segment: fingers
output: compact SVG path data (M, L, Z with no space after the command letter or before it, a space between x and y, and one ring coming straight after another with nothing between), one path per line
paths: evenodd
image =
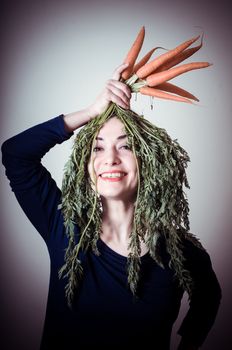
M119 105L123 108L130 108L131 91L129 87L125 84L121 82L114 80L110 80L107 82L106 89L108 95L108 99L109 99L113 102Z
M122 64L116 68L114 72L113 73L112 79L116 80L120 80L121 76L121 73L128 67L128 63L124 63Z
M130 104L131 92L129 87L125 84L116 80L111 79L106 82L106 83L105 87L101 93L100 93L94 102L89 108L90 112L89 112L92 117L93 118L105 111L105 110L108 106L110 102L116 103L119 106L125 109L130 109Z
M116 89L120 91L127 96L128 99L132 98L131 97L131 90L129 86L122 82L116 80L110 79L109 79L106 85L109 89L112 89L116 90Z
M111 95L110 100L124 108L130 108L131 90L128 85L120 81L121 75L122 72L128 67L128 63L123 63L116 68L113 74L112 79L108 80L106 87L108 90L110 97Z
M108 106L110 102L116 103L119 106L125 109L130 109L131 90L129 86L124 83L120 81L121 74L124 70L124 69L128 67L128 64L122 64L117 68L115 70L112 79L109 79L106 83L105 87L95 101L90 107L91 115L96 116L102 113Z

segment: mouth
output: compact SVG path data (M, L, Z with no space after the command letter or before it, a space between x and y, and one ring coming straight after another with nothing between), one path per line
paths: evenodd
M99 175L100 178L104 181L111 181L113 182L122 181L127 174L127 173L120 171L114 171L112 172L105 172Z

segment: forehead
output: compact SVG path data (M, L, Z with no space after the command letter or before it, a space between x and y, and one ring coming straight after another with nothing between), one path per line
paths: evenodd
M124 125L123 124L117 117L112 117L103 125L98 134L97 137L100 137L104 139L111 138L116 138L119 136L126 134Z

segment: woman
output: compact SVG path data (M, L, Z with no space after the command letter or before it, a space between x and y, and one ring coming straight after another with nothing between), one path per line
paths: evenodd
M188 206L181 187L187 182L184 169L188 160L187 154L179 145L171 142L167 134L157 128L149 137L148 123L129 110L131 94L129 87L120 81L121 72L128 66L124 64L115 70L113 78L107 82L105 89L91 106L84 110L55 118L23 132L5 142L2 147L3 160L10 183L17 199L28 217L46 242L51 260L51 273L48 300L41 349L82 349L94 344L102 347L147 346L151 344L154 349L169 350L172 327L178 315L182 297L185 290L190 294L190 307L178 333L182 336L178 350L198 349L203 343L215 320L221 296L220 288L208 255L196 238L188 232ZM67 164L61 193L47 170L41 165L40 160L51 147L70 138L74 130L84 126L77 136L71 161ZM107 110L111 111L101 120L101 129L95 125L98 116ZM135 130L130 134L128 130L125 115L130 118ZM153 147L161 150L156 151L157 158L153 162L149 148ZM177 203L170 202L165 193L173 193ZM87 151L86 143L91 144L91 152ZM142 133L146 130L147 144ZM144 160L139 147L144 150ZM164 180L167 172L168 181Z

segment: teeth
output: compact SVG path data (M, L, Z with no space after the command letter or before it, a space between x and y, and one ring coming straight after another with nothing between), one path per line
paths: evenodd
M125 175L125 173L104 173L106 174L102 174L101 177L106 178L117 178L124 177Z

